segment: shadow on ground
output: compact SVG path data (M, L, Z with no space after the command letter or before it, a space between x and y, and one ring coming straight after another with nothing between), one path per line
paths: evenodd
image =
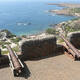
M24 66L24 69L21 75L17 76L20 77L24 77L26 80L29 76L30 77L31 72L30 71L27 65L23 62L22 62Z
M0 65L0 69L6 68L9 67L9 64L4 64L6 65Z
M0 70L2 68L9 67L9 60L7 55L1 55L0 58Z

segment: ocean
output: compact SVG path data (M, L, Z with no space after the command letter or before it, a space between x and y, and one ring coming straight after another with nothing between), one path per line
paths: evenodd
M55 15L57 14L47 12L48 10L55 9L61 9L65 7L59 7L55 5L48 5L48 2L7 2L3 3L0 3L0 29L7 29L13 33L13 34L18 35L27 35L36 34L44 31L51 26L48 25L57 24L61 22L70 20L76 17L72 16L68 16L60 15Z

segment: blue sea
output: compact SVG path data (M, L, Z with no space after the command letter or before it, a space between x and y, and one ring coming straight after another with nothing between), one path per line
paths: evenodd
M48 5L49 2L4 2L0 3L0 29L6 29L10 30L13 34L20 35L27 35L36 34L44 31L51 26L48 25L53 24L57 24L61 22L70 20L76 17L71 16L57 15L52 13L46 12L49 10L54 9L58 9L58 10L63 8L65 7L59 7L55 5Z

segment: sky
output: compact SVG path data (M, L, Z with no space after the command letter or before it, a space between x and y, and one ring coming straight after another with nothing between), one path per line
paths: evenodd
M1 2L6 1L4 2L9 1L62 1L60 0L0 0ZM66 0L68 1L80 1L78 0ZM65 0L61 0L64 1L65 1Z
M32 2L37 1L45 1L43 2L51 1L55 1L53 2L58 1L60 2L61 1L61 2L68 1L66 2L71 1L77 2L80 1L80 0L4 0L0 0L0 2L16 2L20 1L18 2L22 1L23 3L24 1L28 2L26 1L30 2L34 1Z

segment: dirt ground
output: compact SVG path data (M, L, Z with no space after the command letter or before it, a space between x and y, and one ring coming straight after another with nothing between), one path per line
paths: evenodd
M13 75L10 68L9 67L1 69L0 70L0 80L80 80L80 61L75 61L67 56L65 55L58 55L60 56L56 56L40 60L30 61L25 61L25 63L27 66L26 71L27 69L27 75L24 77L13 77Z

